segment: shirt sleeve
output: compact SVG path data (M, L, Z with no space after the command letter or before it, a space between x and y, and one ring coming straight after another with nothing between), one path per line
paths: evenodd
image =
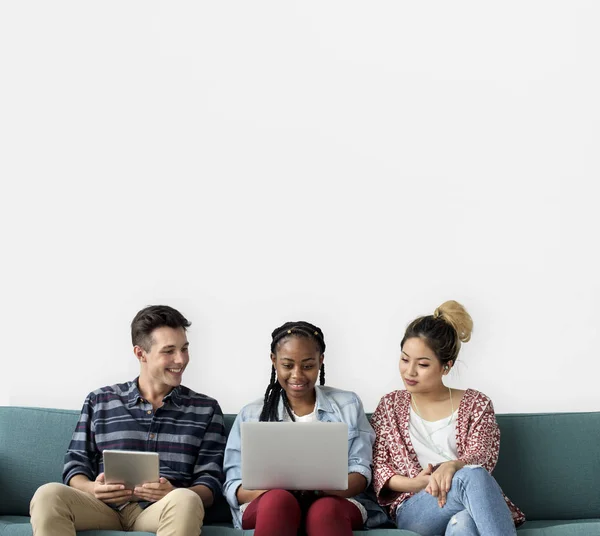
M206 428L198 454L194 470L193 478L191 486L202 485L207 486L213 493L214 498L221 493L222 485L224 477L222 468L226 441L226 434L223 415L219 404L215 404L214 410Z
M242 482L241 475L241 423L244 419L243 410L237 416L229 434L225 451L224 462L225 483L223 489L224 496L229 504L233 509L239 509L239 505L236 494L238 489Z
M477 406L479 402L479 407L473 411L473 418L464 440L465 448L459 459L469 465L482 465L488 472L492 472L498 460L500 440L500 431L496 421L492 401L484 395L479 395L483 400L483 404L481 404L481 399L474 402Z
M64 484L68 485L73 476L80 474L86 476L89 480L94 481L97 476L98 470L98 463L100 455L95 442L94 424L93 417L95 400L93 394L89 394L86 398L77 424L65 456L65 461L62 478Z
M372 474L373 445L375 438L375 434L366 416L361 399L356 394L353 406L355 413L351 415L349 424L354 427L357 433L351 438L349 438L348 457L348 473L360 473L367 481L367 486L371 483Z
M391 462L390 452L388 443L389 439L389 417L386 411L384 398L379 403L371 419L371 423L375 431L376 437L374 446L373 469L373 484L374 490L380 502L384 499L384 504L391 504L398 494L387 493L383 494L385 484L394 476L398 473Z

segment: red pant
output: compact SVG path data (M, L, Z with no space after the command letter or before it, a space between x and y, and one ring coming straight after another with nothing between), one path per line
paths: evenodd
M254 536L296 536L301 523L302 515L300 504L294 495L286 490L276 489L267 492L251 502L247 507L242 518L242 528L246 530L255 529ZM363 526L362 515L355 505L343 498L331 496L318 498L311 504L306 513L305 523L307 536L352 536L352 530L360 530Z

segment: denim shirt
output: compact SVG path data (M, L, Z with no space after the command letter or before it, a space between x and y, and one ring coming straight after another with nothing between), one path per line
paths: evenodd
M361 400L354 392L346 391L326 386L315 386L317 419L322 422L345 422L348 426L348 473L359 473L366 478L367 484L371 484L372 470L372 452L375 434L365 414ZM241 528L241 517L239 505L236 494L238 488L241 484L241 441L240 422L258 421L263 405L263 398L245 406L237 416L229 435L225 452L224 464L225 482L223 492L230 506L235 528ZM283 404L280 399L278 411L279 416L283 414ZM353 498L362 503L361 494Z

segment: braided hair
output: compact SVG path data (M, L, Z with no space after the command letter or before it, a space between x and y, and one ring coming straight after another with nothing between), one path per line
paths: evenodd
M294 322L288 322L277 328L272 332L271 353L275 355L278 346L289 337L304 337L314 340L321 354L325 352L326 347L322 330L316 326L304 321L298 321ZM258 421L275 421L279 420L278 409L279 401L281 398L285 410L292 421L296 421L285 392L282 388L276 376L276 369L272 363L270 381L265 392L263 407ZM324 364L321 364L319 376L320 385L325 385L325 369Z

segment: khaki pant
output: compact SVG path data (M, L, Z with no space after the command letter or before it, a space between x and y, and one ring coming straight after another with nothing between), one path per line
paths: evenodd
M158 536L199 536L204 518L204 509L202 501L196 493L188 489L179 488L172 491L162 499L143 509L136 503L130 503L119 512L89 494L59 483L50 483L42 486L35 493L30 505L31 521L34 536L75 536L76 531L97 529L156 532Z

